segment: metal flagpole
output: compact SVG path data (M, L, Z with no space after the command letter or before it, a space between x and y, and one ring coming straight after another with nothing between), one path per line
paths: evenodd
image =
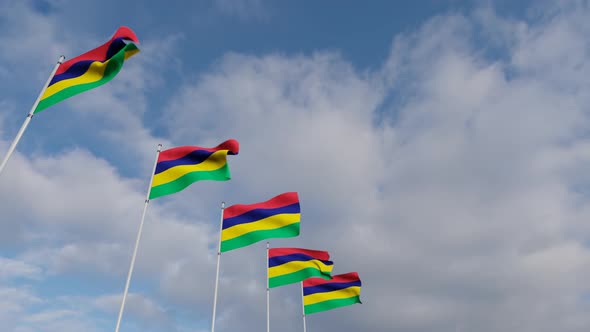
M270 246L268 241L266 244L267 257L266 261L267 279L267 290L266 288L267 296L267 332L270 332L270 300L269 273L269 248Z
M1 174L5 166L10 158L16 147L21 138L29 124L33 116L34 112L40 101L42 96L53 78L57 70L66 58L61 54L54 68L29 112L26 118L9 148L8 151L0 165L0 174Z
M215 285L213 310L211 331L214 332L215 328L216 310L218 290L219 276L220 267L221 247L221 237L223 226L223 218L224 214L225 202L221 202L221 213L220 222L219 239L217 257L217 265Z
M301 282L301 286L302 302L302 307L303 327L303 331L306 332L306 319L305 310L304 295L303 282Z
M121 321L131 278L134 266L139 244L141 237L143 227L146 213L149 204L149 200L151 189L151 187L159 155L161 151L162 144L158 144L157 152L150 180L146 197L143 211L140 224L138 231L134 249L128 273L121 304L117 322L116 325L115 332L119 331Z

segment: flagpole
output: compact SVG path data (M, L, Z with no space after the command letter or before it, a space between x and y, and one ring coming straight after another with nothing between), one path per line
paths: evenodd
M266 291L267 303L267 332L270 332L270 297L269 276L269 248L270 246L268 241L266 244L266 249L267 257L266 261L267 269L266 267L267 273L267 287Z
M217 264L214 297L213 311L212 320L212 324L211 331L214 332L215 328L216 310L218 292L219 274L220 268L221 246L221 236L223 228L223 219L225 204L225 202L222 202L221 205L220 230L219 228L219 239L217 255Z
M128 273L121 304L117 322L116 325L115 332L119 331L121 321L128 292L130 282L136 258L139 244L141 237L143 227L146 213L149 204L149 200L151 189L151 187L154 176L157 163L160 152L161 152L162 144L158 144L157 152L154 164L152 171L147 193L146 197L143 211L137 235L134 249Z
M63 62L65 60L65 56L61 55L42 89L33 105L26 118L9 148L8 151L0 165L0 175L11 156L29 124L34 114L34 112L40 101L42 96L53 78L56 72L59 67Z
M301 282L301 286L302 302L302 308L303 326L303 331L306 332L306 321L305 308L304 297L304 293L303 282Z

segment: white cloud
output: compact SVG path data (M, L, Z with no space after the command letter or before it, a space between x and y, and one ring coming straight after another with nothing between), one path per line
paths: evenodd
M42 59L50 62L48 63L56 63L59 56L68 50L67 46L56 41L59 31L57 22L51 17L45 16L30 9L27 2L9 0L3 1L0 5L0 19L7 23L4 25L5 29L0 37L0 42L4 45L9 45L5 52L0 52L0 57L10 63L24 60L32 64L40 63ZM16 74L20 73L12 68L10 70L11 74ZM30 52L37 49L42 49L46 52Z
M589 9L582 5L573 12L563 11L551 19L523 28L522 23L491 19L483 24L465 16L443 16L433 19L415 33L398 36L382 72L371 75L355 72L340 57L329 54L300 57L230 55L194 86L186 88L168 112L170 128L182 128L181 124L199 120L207 125L203 137L231 135L242 141L242 153L234 166L235 182L249 201L259 201L281 191L299 190L304 213L303 234L298 240L275 242L326 248L332 251L338 273L358 270L363 278L365 305L317 317L320 326L348 330L453 330L459 320L464 329L484 331L540 329L578 331L585 306L580 299L587 288L579 278L588 268L586 243L589 233L572 233L571 228L587 219L587 210L578 206L581 197L570 188L581 181L579 177L573 179L564 171L588 156L582 147L574 152L566 146L581 143L579 135L587 129L583 75L557 76L557 68L577 65L583 73L588 56L579 50L588 46L581 33L568 33L575 25L588 25L580 19ZM481 52L473 42L474 28L501 39L509 30L519 38L501 43L510 61ZM569 161L551 158L555 151L568 151ZM259 316L260 310L242 308L242 316ZM241 264L237 263L234 273L259 278L263 276L243 272ZM195 140L191 132L175 131L179 138ZM553 310L575 323L562 325ZM553 302L531 308L542 298L553 298ZM282 304L287 311L288 298L297 301L297 293L290 293ZM553 56L539 50L557 46ZM241 254L249 260L256 261L256 255ZM532 49L538 49L536 56L525 56ZM386 96L396 103L382 104ZM198 111L185 112L189 104ZM564 78L569 88L561 89ZM375 125L375 117L385 121Z
M0 286L0 319L3 323L3 328L10 330L14 330L18 323L18 318L26 312L28 307L40 303L41 299L39 298L29 290L24 288L6 287Z
M0 280L6 279L19 278L38 279L41 275L42 271L38 266L32 265L22 261L8 258L0 257Z

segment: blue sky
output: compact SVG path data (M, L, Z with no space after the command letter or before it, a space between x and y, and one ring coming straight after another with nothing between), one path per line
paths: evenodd
M586 331L590 324L587 275L590 271L588 188L590 78L589 1L373 1L363 4L351 1L274 1L256 0L168 1L149 5L141 1L0 1L0 105L0 151L6 151L60 53L70 58L103 43L121 25L132 27L141 41L139 54L129 59L114 81L56 105L36 115L0 179L0 324L2 331L113 331L157 144L213 146L230 137L241 141L240 155L231 157L232 181L198 183L177 194L151 201L121 331L209 331L220 201L230 204L259 202L286 191L299 191L302 207L302 236L271 241L273 246L293 246L331 251L335 273L358 271L363 281L362 304L309 316L308 330L394 332ZM259 331L265 327L265 295L264 244L260 243L222 256L217 331ZM301 331L300 293L296 286L272 290L271 330Z

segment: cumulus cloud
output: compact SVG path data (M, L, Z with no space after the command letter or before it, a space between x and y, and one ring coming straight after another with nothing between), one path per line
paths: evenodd
M186 87L168 113L170 129L198 119L208 125L203 137L231 134L241 140L244 151L234 181L251 198L262 199L260 192L274 193L284 190L299 190L304 213L302 238L279 242L331 249L339 273L358 269L365 282L363 292L366 304L342 313L330 313L312 318L319 325L346 330L397 331L455 330L458 324L464 329L484 331L558 329L576 331L585 323L581 316L587 305L581 298L587 288L581 279L588 267L587 233L573 233L585 219L587 208L580 204L580 193L572 188L588 181L567 175L567 170L585 160L583 132L587 130L584 86L588 43L581 37L587 24L582 18L589 8L582 6L574 8L557 8L554 14L532 24L503 20L486 11L472 16L455 15L435 17L415 32L395 37L389 59L378 73L357 72L337 55L321 53L308 57L230 55L192 87ZM502 57L480 51L475 34L512 38L496 45ZM297 291L282 299L286 311L290 302L297 302ZM179 138L192 139L193 133L174 131ZM561 324L557 316L566 314L571 324ZM568 151L569 162L553 153ZM574 75L562 74L572 66L579 71ZM197 105L196 112L183 111L187 105ZM243 256L256 261L257 254L243 252ZM251 273L261 284L264 275ZM244 272L242 264L233 273ZM488 22L478 20L487 14Z

